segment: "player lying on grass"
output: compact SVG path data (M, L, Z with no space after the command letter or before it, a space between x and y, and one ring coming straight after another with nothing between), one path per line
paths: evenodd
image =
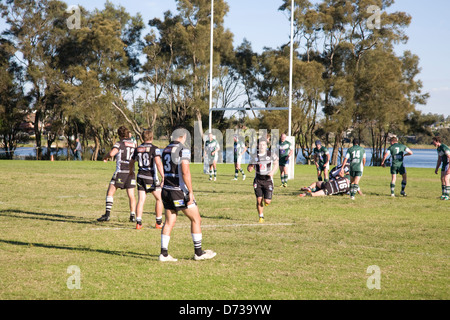
M161 187L164 182L164 172L161 159L161 152L158 147L152 144L153 140L153 132L148 130L143 132L142 137L145 142L136 148L129 164L130 168L130 175L134 175L134 165L136 161L138 163L139 169L137 176L138 194L138 201L136 211L136 229L142 229L142 221L143 211L147 193L151 193L154 197L156 201L155 206L156 223L155 228L160 230L162 227L162 219L163 205L161 197ZM162 178L160 182L157 172L157 170Z
M327 182L321 181L315 182L308 187L300 189L303 191L307 191L307 193L299 194L299 197L305 197L307 196L318 197L341 194L347 194L350 190L350 181L345 175L345 169L343 170L339 170L337 176L333 177Z

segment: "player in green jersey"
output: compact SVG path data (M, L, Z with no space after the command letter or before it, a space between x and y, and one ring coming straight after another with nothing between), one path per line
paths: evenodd
M281 187L287 187L288 177L289 164L289 160L292 155L294 151L291 147L291 143L287 140L286 139L287 135L283 133L280 138L279 149L279 163L281 182Z
M239 172L242 174L243 180L245 180L246 176L243 169L241 167L242 157L245 153L247 151L247 147L245 145L244 141L240 140L238 135L234 135L234 159L235 171L235 175L233 180L237 181Z
M442 194L440 200L449 200L450 184L450 148L446 145L442 143L441 137L433 137L432 143L437 149L438 155L437 166L436 164L435 174L438 174L439 168L442 163L441 172Z
M355 199L355 195L359 189L359 183L361 178L363 174L364 167L366 163L366 158L365 149L358 145L360 144L359 139L353 139L353 147L349 148L347 151L341 170L343 170L348 161L350 165L350 178L351 182L350 191L350 197L353 201Z
M330 155L328 149L324 146L322 146L321 142L322 141L318 140L315 142L316 148L313 149L314 158L314 162L316 166L317 170L318 181L322 181L322 171L324 175L323 181L324 180L325 182L329 181L329 165Z
M401 195L406 196L405 190L407 183L407 174L406 169L404 166L404 157L412 155L413 153L408 147L404 145L399 143L397 137L392 137L390 140L391 146L389 147L384 155L381 165L383 167L385 167L385 162L388 157L391 156L391 168L390 172L392 177L390 186L391 190L391 196L395 198L395 186L397 174L401 174L403 179L402 182L402 186Z
M209 167L209 173L210 175L209 180L213 180L213 174L214 176L214 181L216 181L217 175L217 164L220 147L218 142L214 138L213 134L209 132L209 138L210 139L205 142L205 158L208 163Z

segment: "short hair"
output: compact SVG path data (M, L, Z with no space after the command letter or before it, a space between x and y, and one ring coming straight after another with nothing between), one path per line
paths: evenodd
M175 140L179 138L184 136L188 131L187 130L184 126L180 125L178 125L174 127L172 134L172 140Z
M360 144L360 140L356 138L354 139L353 140L353 145L359 145Z
M395 136L394 136L390 138L391 143L393 141L397 141L398 143L398 138Z
M143 134L142 132L142 137L144 141L149 141L153 140L153 131L151 130L144 130Z
M129 138L130 131L124 126L120 126L122 127L119 127L118 132L119 138L122 139Z
M431 139L434 141L440 143L442 143L442 140L440 136L436 136Z

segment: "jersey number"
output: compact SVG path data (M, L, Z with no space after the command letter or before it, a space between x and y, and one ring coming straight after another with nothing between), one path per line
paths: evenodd
M164 170L166 171L170 171L171 169L171 154L166 154L164 157Z
M138 153L138 159L140 168L141 167L148 167L150 165L149 154L147 153Z

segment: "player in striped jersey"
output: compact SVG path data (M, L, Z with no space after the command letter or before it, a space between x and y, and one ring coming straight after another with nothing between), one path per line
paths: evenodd
M134 175L134 165L136 161L138 163L139 169L137 176L138 194L138 199L136 217L136 229L142 229L142 216L147 193L151 193L154 197L156 201L155 206L156 223L155 228L158 229L162 229L162 216L163 206L161 196L161 186L164 182L164 173L161 158L161 152L159 148L152 144L153 138L153 131L147 130L143 132L142 137L145 142L136 148L130 162L130 174ZM161 175L162 179L160 182L157 171Z
M189 165L191 157L191 153L189 149L184 146L187 138L187 130L182 127L177 127L172 136L173 141L163 150L162 157L164 172L164 183L162 191L162 199L165 210L165 222L161 234L161 253L158 260L165 261L178 261L168 254L168 247L171 233L176 222L178 212L181 211L191 220L191 233L195 251L194 258L196 260L211 259L217 254L210 250L202 250L202 242L201 219L198 207L195 201L192 184L190 169Z
M104 162L107 162L109 158L115 158L116 162L116 169L111 180L107 191L106 202L106 207L105 214L100 217L97 221L101 222L110 220L110 214L113 203L113 197L117 189L126 189L129 200L130 212L130 221L134 223L135 219L136 203L134 192L136 185L134 174L130 174L130 168L129 163L136 147L135 143L129 139L130 134L128 129L122 125L118 130L119 139L121 140L115 143L112 149L104 158Z
M247 169L251 173L255 168L255 178L253 183L256 199L256 205L259 218L259 223L264 223L264 206L267 206L271 203L273 194L273 175L277 172L279 164L278 163L278 156L267 149L268 145L266 140L262 139L259 141L257 153L251 156L250 162Z

